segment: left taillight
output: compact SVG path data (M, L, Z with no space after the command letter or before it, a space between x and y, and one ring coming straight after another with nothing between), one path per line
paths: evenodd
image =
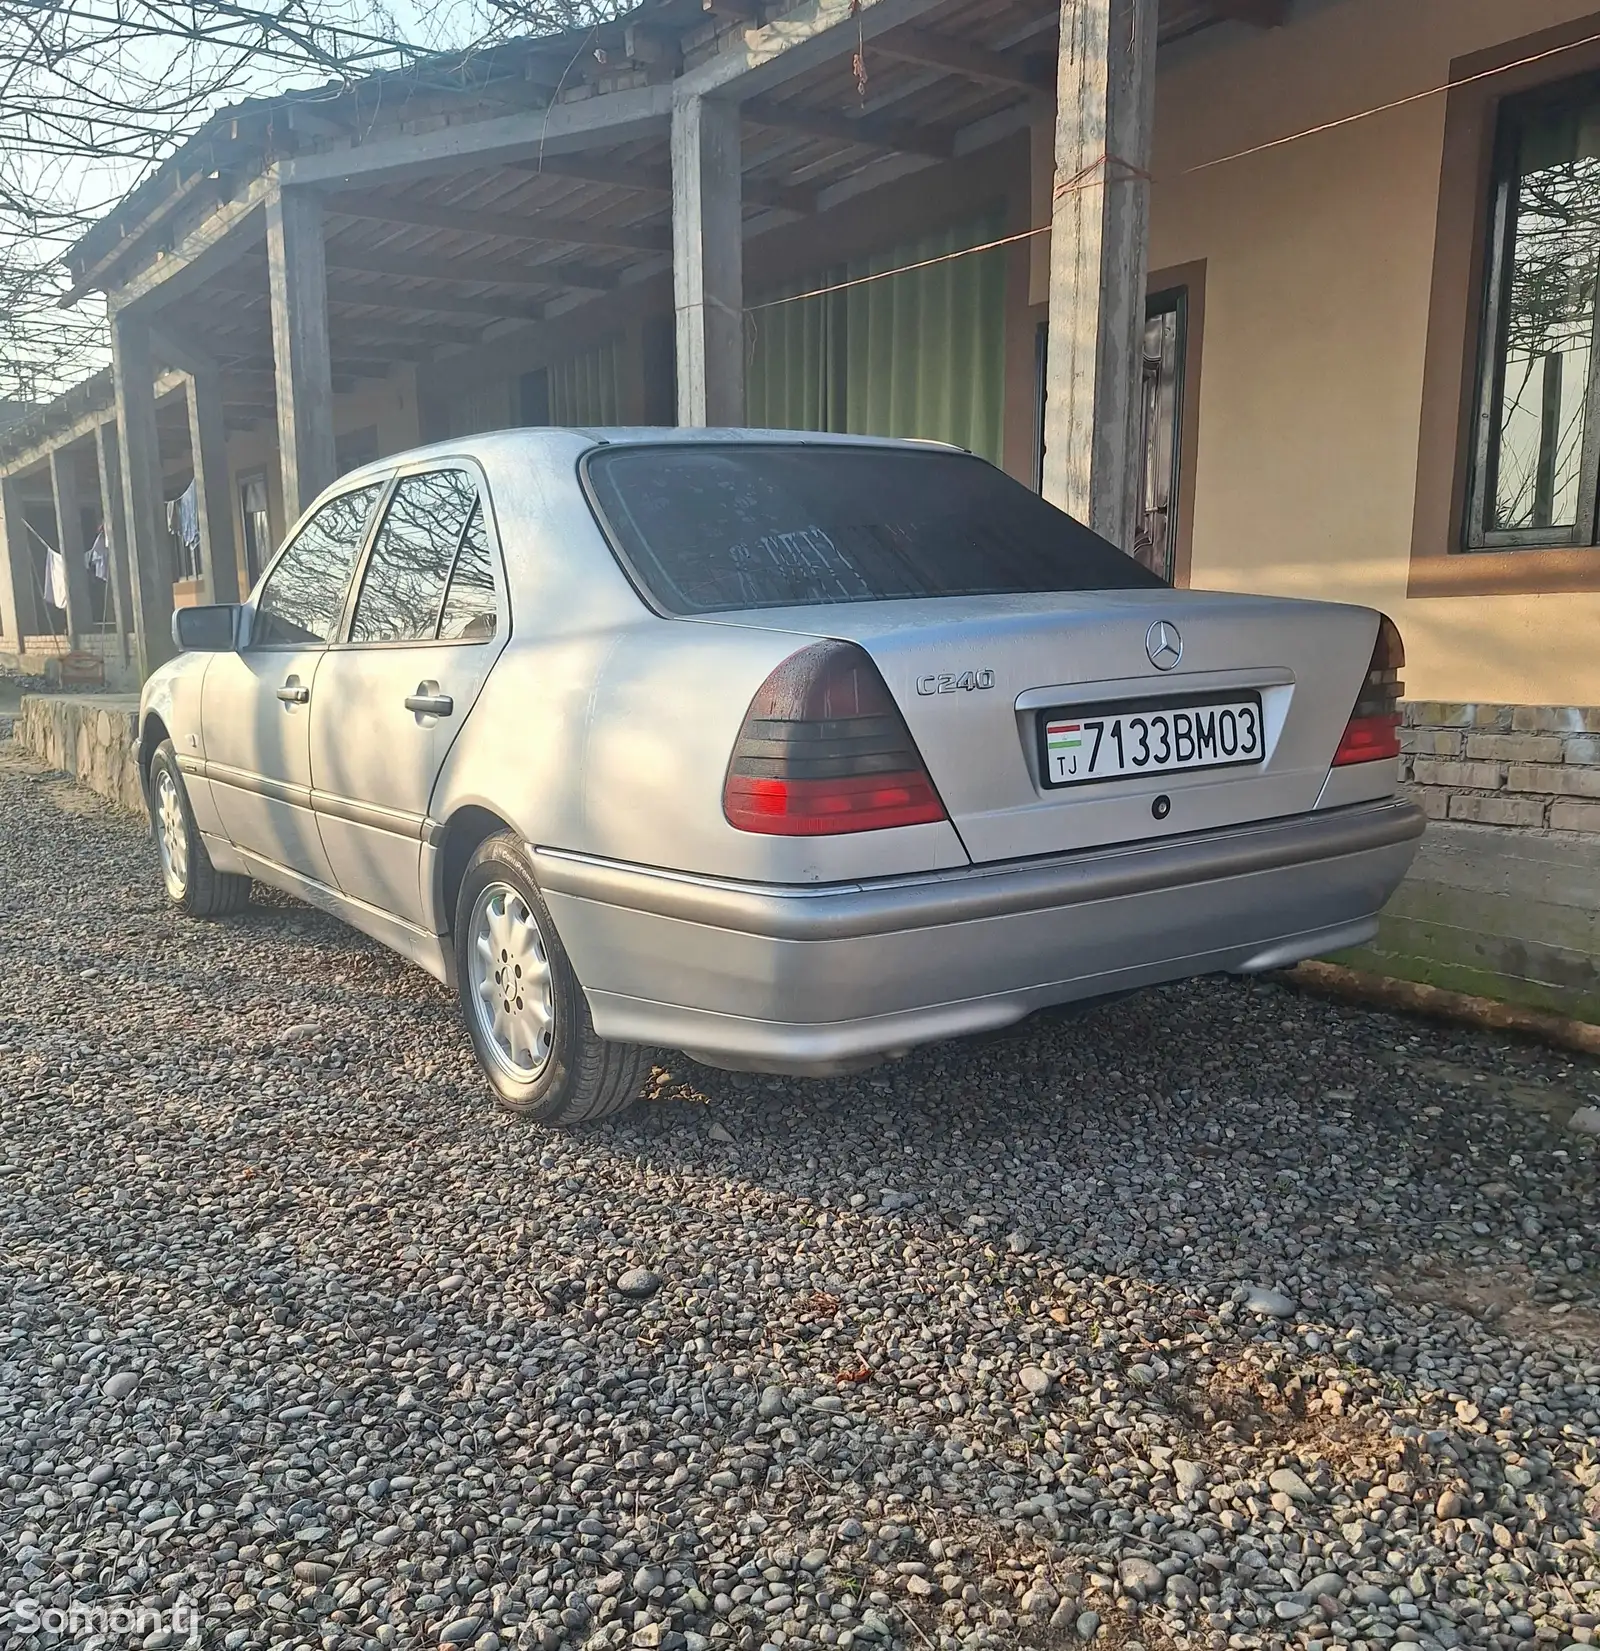
M1344 766L1366 762L1399 758L1400 701L1405 687L1400 675L1405 663L1403 642L1396 626L1387 616L1380 615L1379 629L1365 681L1333 759L1333 766Z
M770 674L749 705L728 765L723 794L724 817L739 830L772 835L806 836L848 833L944 820L946 813L902 717L872 661L860 646L838 641L822 641L793 654Z

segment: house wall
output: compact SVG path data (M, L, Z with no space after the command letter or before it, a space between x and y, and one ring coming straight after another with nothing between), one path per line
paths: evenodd
M1205 319L1190 583L1370 603L1394 616L1407 642L1407 692L1417 700L1600 706L1600 593L1408 597L1424 363L1446 101L1438 95L1221 166L1205 162L1446 83L1452 59L1594 12L1591 0L1298 0L1290 27L1266 32L1232 27L1202 33L1163 55L1158 82L1151 267L1205 262Z

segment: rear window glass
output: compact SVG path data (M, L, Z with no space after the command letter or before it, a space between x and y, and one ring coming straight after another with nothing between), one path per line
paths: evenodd
M587 471L596 505L633 573L663 610L679 614L904 598L1147 588L1164 582L1104 540L983 460L949 452L841 446L752 446L707 444L603 449L590 456Z

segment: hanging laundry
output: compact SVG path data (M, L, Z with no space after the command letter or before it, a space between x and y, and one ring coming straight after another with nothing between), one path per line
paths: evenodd
M48 604L64 611L68 604L68 584L66 560L59 550L50 547L47 554L46 565L45 598Z
M189 551L198 551L200 540L196 483L192 481L175 502L176 516L175 528L178 537Z
M93 577L102 582L108 581L108 564L109 548L105 528L102 524L86 556L86 563Z

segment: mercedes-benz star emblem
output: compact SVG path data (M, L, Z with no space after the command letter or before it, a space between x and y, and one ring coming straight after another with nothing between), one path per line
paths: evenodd
M1178 628L1169 621L1157 620L1151 624L1147 632L1146 649L1151 663L1159 670L1170 671L1178 665L1182 656L1182 639Z

